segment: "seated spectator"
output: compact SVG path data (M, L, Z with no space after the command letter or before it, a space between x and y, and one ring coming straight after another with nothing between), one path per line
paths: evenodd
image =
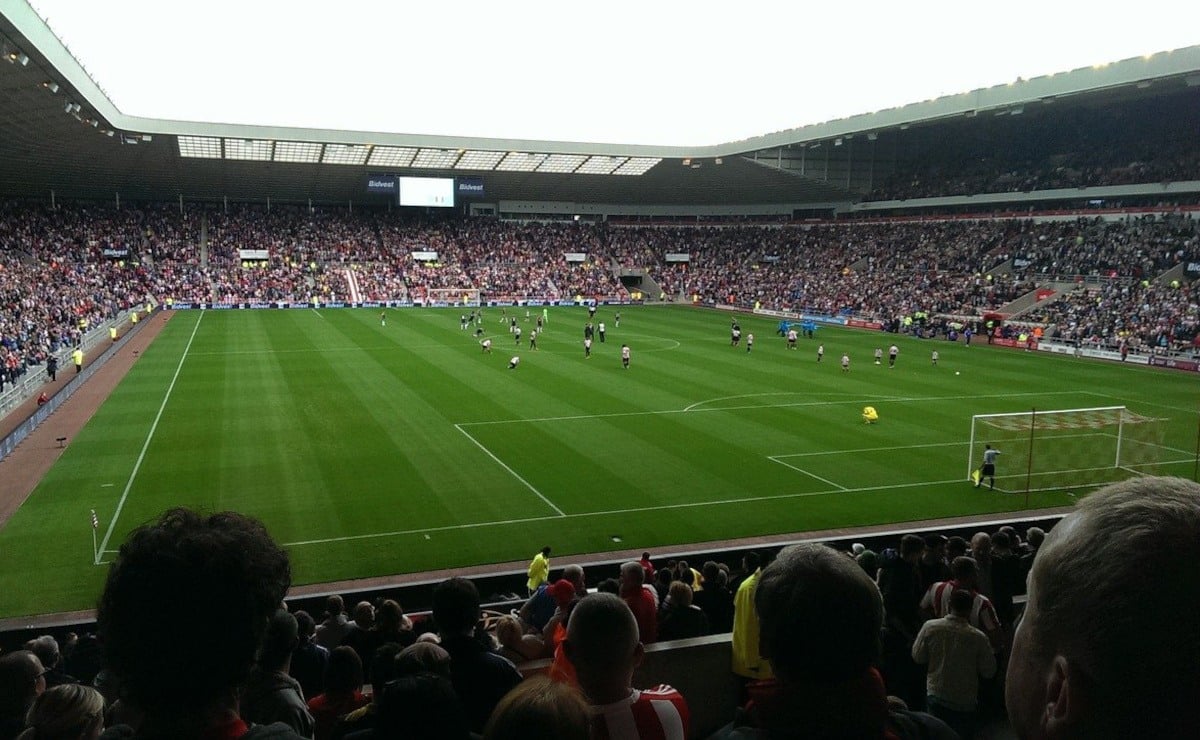
M317 740L329 740L339 717L366 705L369 700L362 694L363 676L362 664L353 649L347 646L340 646L331 651L325 683L326 687L325 692L310 699L306 705L314 721L313 737Z
M92 688L73 683L66 683L48 689L35 700L27 715L26 724L27 729L19 736L19 740L96 740L104 729L104 700L100 693Z
M725 573L715 561L708 561L703 566L702 571L705 587L702 591L693 594L693 604L702 610L707 618L711 632L718 634L732 631L733 615L733 597L726 585L727 577Z
M950 612L944 617L927 621L921 627L913 647L913 659L919 664L928 666L926 686L928 707L931 714L943 720L963 738L973 738L976 724L976 712L981 678L990 678L995 674L997 662L987 637L983 632L971 626L969 620L974 598L970 592L961 589L951 592Z
M379 609L375 613L375 622L370 631L368 643L369 651L366 656L359 655L365 661L369 661L379 646L392 642L399 644L404 648L416 642L416 637L411 620L405 615L399 602L392 599L386 599L380 605Z
M62 657L57 640L52 635L42 635L28 642L25 648L37 655L45 670L44 677L48 689L62 684L77 683L76 679L62 671Z
M500 647L498 653L518 665L525 662L545 657L546 651L545 642L537 635L523 633L519 622L515 617L505 616L496 621L495 634Z
M288 612L280 608L271 618L264 638L257 665L252 669L242 690L240 712L243 719L248 722L267 723L282 722L302 736L313 737L313 716L308 711L300 684L288 674L292 654L299 642L297 620Z
M20 650L0 657L0 740L11 740L17 736L25 726L27 713L37 697L45 691L44 667L35 654L26 650Z
M325 606L326 612L322 623L316 628L315 637L316 643L330 650L341 644L346 635L353 627L344 610L344 603L342 597L336 594L327 597Z
M473 737L469 728L470 716L451 680L444 675L423 671L400 676L388 684L379 703L378 720L372 738L403 738L407 740L468 740Z
M881 676L875 666L879 661L883 610L882 599L876 586L851 559L823 545L804 544L787 547L760 575L754 595L760 629L760 651L769 662L776 678L749 684L751 701L722 737L734 740L761 738L840 738L904 740L908 738L934 738L948 740L957 737L944 723L926 714L891 710Z
M351 624L351 628L344 637L341 644L351 647L359 656L361 662L369 660L375 647L374 633L373 631L376 617L375 608L370 602L364 600L355 605L353 612L354 619Z
M1183 479L1144 477L1108 486L1087 496L1049 532L1039 550L1029 577L1028 602L1016 633L1007 672L1006 697L1011 723L1019 738L1150 738L1169 740L1196 737L1195 700L1200 694L1200 634L1195 616L1200 610L1200 586L1193 566L1200 556L1200 485Z
M659 618L659 629L658 636L660 640L676 640L703 636L709 633L708 618L702 610L693 604L693 591L687 583L680 581L674 581L671 586L667 602Z
M682 740L687 737L690 717L685 699L671 687L663 685L644 691L632 688L633 673L644 657L644 645L639 639L639 629L635 616L623 598L597 593L582 599L571 614L564 650L576 669L579 686L591 706L596 719L595 737ZM641 566L634 561L633 565L641 573Z
M588 705L576 688L538 676L526 680L507 694L497 706L485 729L484 740L589 740L591 724Z
M260 522L230 511L205 517L185 509L174 509L131 533L110 568L96 614L109 669L121 683L123 700L142 715L136 738L164 738L239 737L243 740L300 738L285 725L247 727L238 715L238 687L246 681L271 618L287 591L291 578L287 554L273 542Z
M624 563L620 569L620 596L630 608L637 622L639 639L644 645L657 641L657 605L653 596L643 587L644 571L638 561Z
M376 725L378 704L384 692L386 684L398 675L398 656L402 650L401 646L395 643L386 643L378 648L373 656L370 675L372 691L369 703L340 717L331 736L335 738L344 738L356 732L373 730ZM429 645L440 650L437 645ZM445 674L448 678L448 667ZM446 655L447 667L449 659Z
M554 615L559 605L550 590L552 583L546 582L539 585L534 592L519 609L517 615L526 630L540 633L545 631L546 626ZM577 595L581 596L587 593L583 567L576 565L569 565L564 568L560 579L572 584Z
M451 657L451 680L455 691L463 703L470 729L475 732L482 731L494 707L507 692L521 681L522 677L513 664L492 650L489 636L480 629L480 601L477 589L471 581L455 577L442 582L433 591L432 615L441 638L441 645Z
M304 697L316 696L324 691L325 672L329 658L329 650L314 641L315 622L307 612L300 610L295 613L299 634L299 641L291 659L290 675L300 683Z

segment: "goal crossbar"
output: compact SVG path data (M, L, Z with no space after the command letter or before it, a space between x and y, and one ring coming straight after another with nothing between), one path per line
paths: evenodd
M971 424L967 476L970 481L981 467L977 445L988 442L1001 452L1009 478L1019 475L1027 477L1047 476L1061 478L1060 488L1081 485L1097 475L1073 475L1103 470L1137 472L1136 467L1159 463L1158 445L1152 439L1159 434L1159 419L1133 412L1124 406L1043 410L973 415ZM1063 434L1073 430L1081 430L1075 434Z

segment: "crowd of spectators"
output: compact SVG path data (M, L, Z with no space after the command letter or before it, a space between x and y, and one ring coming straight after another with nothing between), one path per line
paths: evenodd
M1090 219L927 220L788 225L611 226L591 223L523 224L487 219L412 217L395 212L239 207L228 210L158 205L132 207L66 206L55 209L10 202L0 207L0 380L10 384L30 366L77 343L83 332L125 309L149 302L288 302L370 300L453 302L465 294L495 301L629 298L618 272L641 273L658 286L648 298L854 316L890 324L913 314L977 317L998 310L1042 285L1067 282L1083 286L1018 318L1046 324L1049 336L1171 349L1193 346L1199 322L1192 277L1157 279L1176 266L1200 258L1196 221L1189 215ZM247 258L243 250L265 250L266 257ZM688 254L687 262L668 261L667 255Z
M1027 192L1052 189L1168 182L1200 179L1200 151L1195 147L1194 132L1200 124L1197 94L1190 90L1174 97L1068 110L1056 110L1053 116L1037 116L1035 109L1016 116L982 116L957 123L960 129L950 133L943 129L897 132L903 138L904 156L894 171L867 196L870 201L988 193Z

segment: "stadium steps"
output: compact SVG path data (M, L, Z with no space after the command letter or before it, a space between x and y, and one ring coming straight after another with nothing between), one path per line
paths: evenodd
M1076 284L1068 282L1053 282L1042 285L999 308L998 312L1007 315L1008 320L1016 319L1025 313L1058 300L1062 295L1075 289ZM1046 290L1053 291L1042 298L1038 298L1039 293Z

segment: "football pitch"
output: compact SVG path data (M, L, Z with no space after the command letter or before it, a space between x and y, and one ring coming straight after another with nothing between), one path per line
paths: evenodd
M607 324L607 339L583 357L584 308L552 308L537 351L530 350L525 308L509 309L525 332L518 348L497 307L484 310L483 328L494 346L484 354L473 330L460 330L459 309L389 310L385 327L377 309L180 311L173 318L0 534L0 617L92 608L111 559L129 531L172 506L239 511L258 517L290 552L297 585L526 559L548 543L560 565L573 554L681 545L754 536L1069 505L1082 492L1051 488L1024 495L1024 478L1000 457L998 488L1023 495L974 489L967 480L972 415L1117 405L1162 420L1156 467L1138 471L1193 477L1197 442L1197 379L1189 374L975 345L826 327L790 352L771 318L739 316L744 342L730 347L730 314L684 307L601 307L594 320ZM901 348L896 368L873 364L873 349L895 343ZM879 423L865 425L860 414L866 404L879 410ZM619 361L623 342L632 348L630 369ZM100 519L93 551L90 509ZM849 373L839 366L843 352L852 358Z

